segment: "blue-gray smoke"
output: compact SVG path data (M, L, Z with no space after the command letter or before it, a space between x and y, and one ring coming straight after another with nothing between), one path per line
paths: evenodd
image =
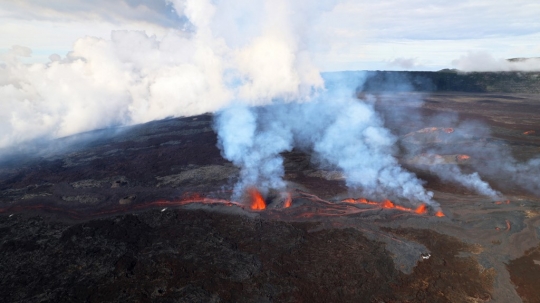
M325 79L326 90L314 92L308 99L301 102L286 102L276 99L271 105L252 107L238 103L221 111L216 115L215 126L223 156L241 168L241 178L235 188L235 196L239 197L247 187L256 186L264 192L271 188L284 189L282 159L279 153L290 150L294 147L310 152L322 168L340 171L346 179L347 186L352 190L372 198L391 198L404 200L413 205L424 203L434 204L431 193L424 189L420 180L413 174L402 168L394 156L397 138L385 127L383 121L370 100L360 100L355 97L355 88L363 78L361 73L344 78L333 75Z

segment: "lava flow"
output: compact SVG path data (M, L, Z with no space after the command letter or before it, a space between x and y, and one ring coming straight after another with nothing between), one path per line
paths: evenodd
M394 209L409 212L416 212L416 211L410 208L409 208L394 204L393 202L389 200L386 200L382 202L382 207L388 209Z
M433 133L438 131L442 131L446 133L453 133L454 131L454 129L452 128L444 128L432 127L428 127L417 131L417 133Z
M378 205L379 203L374 201L370 201L364 198L355 199L351 198L348 198L341 201L343 202L355 204L365 204L374 205Z
M297 206L292 211L293 199L290 192L282 193L283 200L283 209L292 209L284 213L271 210L272 215L283 219L283 215L302 218L340 216L344 216L381 209L391 209L414 214L423 215L428 213L428 205L422 204L415 209L397 205L390 200L386 200L379 202L373 201L363 198L356 199L352 198L345 199L337 203L322 199L315 195L296 190L298 194L305 199L308 199L317 204L311 205L301 204ZM225 199L215 198L211 198L195 193L185 193L183 197L177 200L160 200L145 202L129 205L118 205L105 207L89 211L88 209L78 210L71 208L66 208L55 205L45 205L41 204L35 205L14 205L8 208L0 208L0 213L13 212L18 212L26 210L37 210L50 212L63 213L75 219L89 218L110 215L136 210L150 209L156 207L180 207L195 204L213 206L233 206L244 208L245 204ZM255 188L251 188L246 191L246 195L249 203L248 206L250 210L258 211L265 210L267 206L262 194ZM435 212L435 217L445 217L441 210ZM370 205L373 207L367 208L363 208L355 205ZM313 211L315 205L316 212Z
M342 202L354 204L379 205L381 208L390 209L394 209L409 212L413 212L419 214L423 214L427 213L427 207L425 204L421 204L420 206L415 209L404 207L396 204L389 200L385 200L381 202L371 201L364 198L355 199L351 198L348 198L341 201ZM438 216L436 212L436 216L440 217L442 216Z
M423 214L427 212L427 208L425 204L422 204L414 211L418 214Z
M253 210L263 210L266 208L266 204L261 194L258 190L254 188L251 188L247 190L250 198L250 208Z

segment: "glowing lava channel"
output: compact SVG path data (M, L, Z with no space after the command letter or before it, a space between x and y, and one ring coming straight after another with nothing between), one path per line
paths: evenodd
M341 202L355 204L377 205L385 209L394 209L407 212L411 212L422 215L422 214L426 214L428 210L426 204L421 204L415 209L404 207L396 204L389 200L385 200L381 202L371 201L364 198L355 199L351 198L348 198L341 201ZM445 217L444 213L440 210L435 212L435 216L440 217Z

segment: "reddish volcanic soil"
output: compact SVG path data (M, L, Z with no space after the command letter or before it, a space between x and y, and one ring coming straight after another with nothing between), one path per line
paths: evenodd
M496 201L458 185L441 180L430 172L430 165L457 165L464 171L471 171L476 156L467 151L498 146L510 148L515 158L522 161L538 155L540 146L540 95L447 93L422 96L426 101L417 113L413 110L418 94L378 95L376 105L383 113L386 124L402 141L418 149L415 156L397 155L403 166L415 172L434 193L443 213L430 206L414 207L405 201L366 200L348 191L340 172L320 170L311 163L310 155L296 150L283 154L288 192L270 192L266 198L252 188L241 201L230 201L231 189L238 177L238 169L221 157L211 125L211 115L158 121L113 131L99 131L56 141L61 149L11 154L0 163L0 269L0 302L389 302L540 302L540 198L506 182L505 176L481 176L506 197ZM467 120L481 121L492 130L459 137L459 124ZM426 154L426 150L445 147L452 152L435 156ZM433 118L442 113L459 113L452 119ZM425 123L419 123L410 117L420 117ZM395 112L407 113L408 119Z

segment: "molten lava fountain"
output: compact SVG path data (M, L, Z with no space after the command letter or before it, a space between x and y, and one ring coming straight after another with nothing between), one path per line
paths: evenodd
M251 188L247 191L250 198L250 208L253 210L263 210L266 208L266 204L261 194L258 190L254 188Z

